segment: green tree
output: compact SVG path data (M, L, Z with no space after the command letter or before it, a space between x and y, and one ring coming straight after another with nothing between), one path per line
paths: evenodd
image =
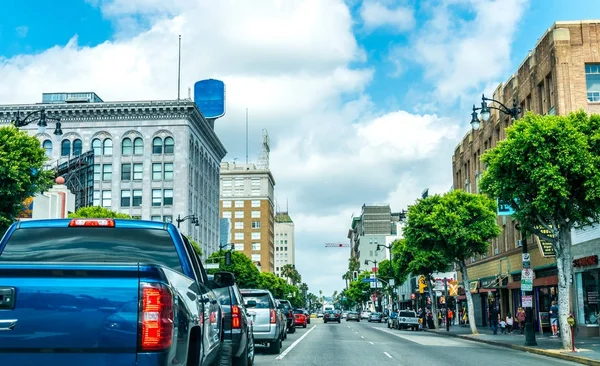
M186 236L193 248L199 259L201 259L203 254L202 248L200 246L196 241L192 239L192 237L188 235L189 236Z
M371 291L369 283L363 283L361 279L369 278L371 273L367 271L363 271L365 272L360 273L357 281L351 282L347 291L346 292L348 299L356 303L361 304L369 300Z
M404 230L404 234L409 246L416 246L420 252L435 252L435 258L419 253L410 261L416 263L420 260L424 265L434 261L436 256L440 256L439 261L448 263L455 262L461 271L463 284L468 289L469 279L466 261L474 256L486 253L491 239L497 237L501 231L496 222L496 204L485 195L468 193L461 190L455 190L442 196L436 195L420 200L416 205L409 208L406 226ZM473 334L478 334L474 317L474 307L470 291L465 291L468 305L468 313L470 325Z
M47 157L37 138L29 136L26 131L21 131L12 125L0 128L0 198L0 233L4 232L15 220L24 208L22 203L27 199L51 187L54 172L43 169Z
M572 274L571 228L583 227L599 222L600 218L600 115L589 115L582 111L564 116L542 116L529 113L506 129L507 138L482 156L482 160L487 166L481 180L481 189L492 197L510 202L515 211L514 217L519 221L522 229L552 243L555 253L558 272L560 334L564 348L571 349L571 331L567 321L570 308L570 290Z
M69 218L104 218L127 219L131 219L131 216L121 213L99 206L91 206L87 207L83 207L68 215Z
M225 258L225 251L216 251L209 256L207 262L212 263L219 263L219 269L208 269L207 271L210 275L220 270L231 272L235 275L236 282L239 288L260 288L261 280L260 275L261 273L251 260L244 254L240 252L234 251L231 252L231 265L226 267Z
M296 285L302 282L302 278L300 274L295 267L295 265L290 264L286 264L282 267L281 272L282 276L289 279L292 284Z

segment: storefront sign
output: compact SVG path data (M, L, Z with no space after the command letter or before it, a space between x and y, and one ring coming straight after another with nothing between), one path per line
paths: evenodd
M525 307L532 307L532 303L533 303L532 299L532 295L528 295L526 296L522 296L522 306Z
M527 268L522 270L521 279L521 290L524 291L533 291L533 270Z
M541 254L544 257L555 257L555 252L552 243L546 240L536 236ZM540 225L533 227L538 231L548 237L553 238L553 232L545 227ZM548 225L551 230L553 225Z
M471 281L469 284L469 289L471 293L476 293L478 288L479 282L480 281Z
M591 255L593 256L589 256L580 258L573 260L573 267L579 267L594 266L598 264L598 256L596 255Z
M591 292L592 291L588 292L587 293L587 299L588 305L593 305L598 304L598 293L597 291Z

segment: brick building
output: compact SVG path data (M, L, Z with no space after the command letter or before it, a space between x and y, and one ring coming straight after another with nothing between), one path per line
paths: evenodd
M507 81L496 88L493 98L510 107L515 98L523 112L532 111L537 114L564 115L572 111L582 109L589 113L600 113L600 21L555 22L542 36L515 73ZM487 325L487 309L492 300L498 301L503 317L508 312L514 314L521 301L520 280L521 268L521 235L515 228L516 221L510 216L498 216L498 224L504 229L499 237L491 241L488 253L476 258L471 258L469 265L469 276L472 282L466 286L473 293L477 325ZM488 122L482 122L480 129L476 131L469 131L457 147L452 158L453 174L453 188L475 193L479 191L479 180L482 172L485 168L480 160L481 154L505 138L505 130L512 122L508 116L492 109L492 116ZM538 330L547 331L548 325L547 312L551 301L557 297L557 271L553 253L534 235L528 238L528 249L531 254L531 266L534 270L534 302L535 324Z

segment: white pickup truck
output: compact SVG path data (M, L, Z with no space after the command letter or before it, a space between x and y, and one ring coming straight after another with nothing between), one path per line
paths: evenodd
M419 327L419 319L417 316L416 312L409 310L401 310L398 315L395 322L395 329L401 329L412 328L413 331L417 331Z

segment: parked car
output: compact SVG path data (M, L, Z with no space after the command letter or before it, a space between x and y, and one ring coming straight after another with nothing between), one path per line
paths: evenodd
M311 320L311 315L307 310L303 309L305 315L307 320L307 324L310 324Z
M368 319L368 322L377 322L381 323L383 319L383 317L381 313L379 312L371 312Z
M341 323L341 317L338 311L334 310L326 310L324 314L324 323L332 322L336 322Z
M231 345L224 341L222 310L210 285L204 268L187 238L172 224L152 221L108 219L52 219L19 221L11 225L0 241L0 289L5 300L1 306L0 335L0 352L3 365L170 365L231 365ZM233 285L233 274L218 271L214 276L213 287L226 287ZM73 352L69 350L93 350L93 352ZM39 352L44 349L54 350L50 352Z
M238 366L246 366L254 364L254 356L255 352L252 319L247 313L248 309L256 306L256 302L251 300L246 304L238 287L235 283L231 286L216 288L214 291L223 310L224 316L224 341L232 343L232 349L233 365ZM209 282L213 283L214 275L208 275Z
M288 300L278 299L282 306L281 311L286 315L287 319L287 332L292 334L296 331L295 319L292 305L291 304Z
M277 310L277 304L275 299L269 290L261 289L242 289L240 291L247 305L250 301L255 301L255 306L247 312L252 318L254 340L255 344L261 344L269 346L271 353L279 354L281 351L286 325L282 320L280 314Z
M370 312L368 311L362 311L361 314L361 319L368 319L370 315Z
M361 320L360 313L355 311L351 311L347 313L346 321L354 320L358 322Z
M307 318L304 311L301 309L296 309L293 311L294 313L295 326L300 326L304 328L308 327L307 326Z

